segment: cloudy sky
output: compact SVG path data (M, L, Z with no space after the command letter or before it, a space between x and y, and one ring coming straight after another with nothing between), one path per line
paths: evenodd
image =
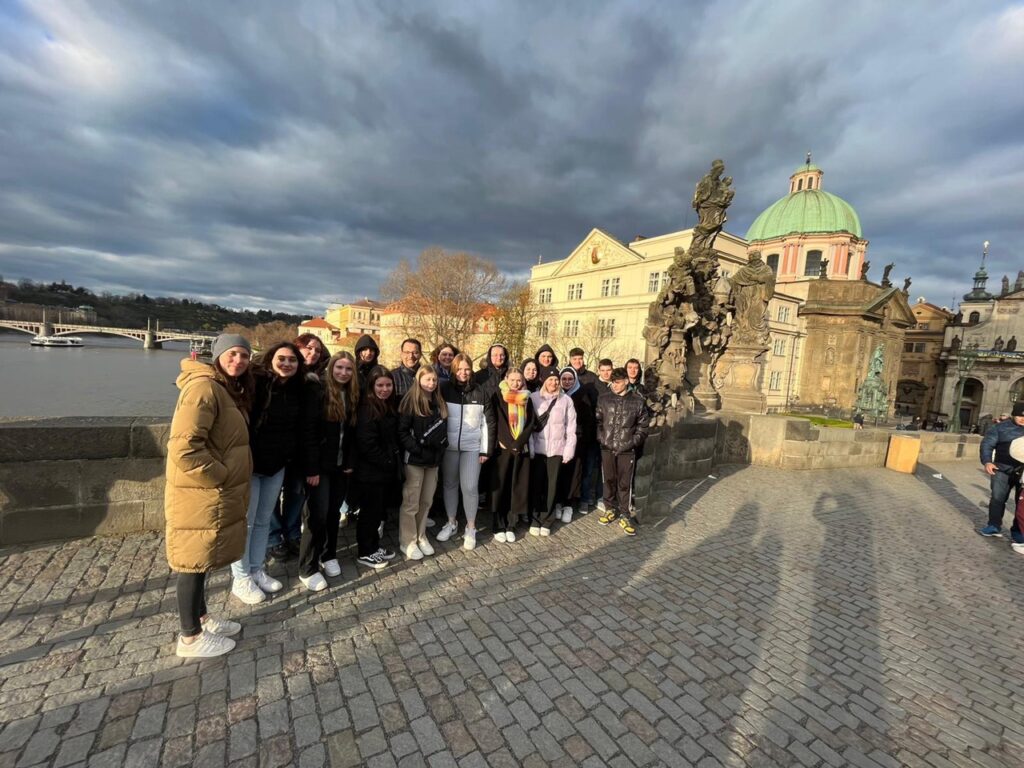
M917 1L841 3L802 0L689 2L291 2L9 0L0 4L0 273L6 278L63 279L100 290L207 297L228 305L321 311L325 303L373 295L394 263L433 245L479 253L520 277L538 257L561 259L596 225L625 240L683 229L695 223L688 199L712 157L723 157L738 189L727 229L742 236L758 212L788 191L788 176L810 149L825 172L824 187L851 202L860 213L876 280L884 263L896 261L893 277L913 276L912 294L943 304L969 289L984 240L989 240L993 276L1024 269L1024 11L1022 3Z

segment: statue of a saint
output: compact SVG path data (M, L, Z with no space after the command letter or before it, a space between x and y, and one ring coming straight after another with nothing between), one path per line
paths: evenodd
M1002 336L998 336L993 344L993 349L997 351L1001 351L1004 346L1004 341Z
M881 284L884 287L891 287L890 274L895 265L893 263L889 263L884 267L882 279Z
M819 266L819 279L827 279L828 274L829 259L822 259Z
M1017 345L1017 340L1014 334L1007 342L1005 347L1005 351L1010 352L1016 351Z
M732 178L727 176L723 178L724 162L719 158L712 162L710 172L704 176L696 187L692 203L693 208L697 212L699 221L695 227L690 249L691 252L698 252L710 247L711 242L721 229L727 219L726 211L736 192L731 188Z
M860 275L860 279L867 282L867 276L870 265L870 261L864 261L861 266Z
M763 262L759 250L750 251L747 265L741 268L730 278L733 294L734 316L734 332L738 341L755 341L761 344L766 344L768 340L768 308L769 302L774 293L775 283L775 272Z
M909 289L912 282L911 276L904 279L904 285L902 291L905 295L909 295Z

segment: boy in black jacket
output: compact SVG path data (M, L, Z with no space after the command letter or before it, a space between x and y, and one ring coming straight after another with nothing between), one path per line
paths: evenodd
M635 467L636 452L643 444L647 436L649 421L647 406L640 395L629 390L629 378L625 368L616 368L612 373L609 391L599 396L596 414L598 441L601 446L604 483L604 500L606 511L599 519L600 525L607 525L617 520L620 526L627 535L635 535L635 525L629 516L632 480Z

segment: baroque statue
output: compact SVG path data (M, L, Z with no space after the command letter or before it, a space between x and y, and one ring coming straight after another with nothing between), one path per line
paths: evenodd
M889 263L884 267L882 279L881 284L884 287L891 287L890 274L895 265L894 263Z
M714 365L723 353L735 326L739 328L740 320L734 316L734 295L738 289L735 277L730 281L719 274L717 255L712 246L727 219L726 212L734 196L731 177L724 176L724 162L716 159L708 172L696 186L691 204L699 217L688 249L677 248L668 271L668 280L650 307L643 334L646 342L645 394L656 424L664 424L691 406L695 390L712 387Z
M734 312L734 335L737 341L751 342L767 346L769 337L768 322L768 307L775 288L775 272L763 262L759 250L750 251L747 264L738 270L731 278Z
M864 261L861 266L860 273L860 279L867 282L867 276L870 265L870 261Z
M910 294L909 293L910 286L912 282L912 277L906 277L904 281L904 285L902 291L906 295Z

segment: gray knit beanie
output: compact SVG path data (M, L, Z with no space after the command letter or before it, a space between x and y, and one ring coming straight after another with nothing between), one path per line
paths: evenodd
M242 347L251 354L252 350L249 341L239 334L234 334L222 333L216 337L212 345L212 357L216 360L223 353L234 347Z

